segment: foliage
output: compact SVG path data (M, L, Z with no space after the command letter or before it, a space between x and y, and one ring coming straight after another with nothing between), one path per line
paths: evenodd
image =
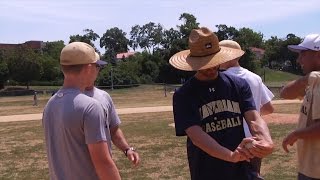
M50 56L42 56L42 60L41 58L43 72L41 78L41 80L46 81L52 81L57 80L62 78L63 76L62 72L60 71L60 67L56 60L54 59Z
M8 80L9 76L9 70L7 64L5 60L4 52L0 51L0 90L4 88L5 82Z
M95 48L95 50L99 52L97 48L95 46L93 42L97 40L97 39L101 37L97 34L91 29L84 29L85 34L83 35L78 35L80 34L74 35L72 35L71 34L70 39L69 43L74 42L84 42L91 45L91 46Z
M263 45L263 34L259 32L254 32L252 29L248 28L240 28L238 32L238 36L235 39L235 41L237 41L243 49L251 47L261 48Z
M10 74L10 76L12 79L25 84L29 89L29 84L31 80L36 80L40 79L42 73L41 58L35 51L29 48L25 47L20 47L14 51L14 53L10 58L8 62L8 66Z
M61 41L46 42L45 45L42 50L44 56L49 56L59 64L60 54L61 50L63 49L65 45L64 46L64 41L60 40Z
M130 32L131 37L130 44L130 45L134 50L139 47L143 49L148 51L149 53L153 53L155 48L160 48L160 45L162 41L163 35L163 28L161 24L155 24L154 22L150 22L142 26L137 25L133 26Z
M117 53L126 52L128 51L128 47L129 41L126 37L126 33L124 32L120 29L116 27L113 28L109 29L103 34L103 35L100 40L100 47L104 47L105 49L105 53L104 57L107 61L112 63L115 64L116 56Z
M245 49L245 54L240 58L239 62L240 66L244 67L249 70L253 72L256 72L259 67L260 67L259 64L259 60L256 60L255 58L255 54L249 49Z
M225 40L232 40L239 36L239 31L235 28L230 26L229 28L228 26L224 24L215 25L217 26L215 27L219 29L218 30L216 33L217 36L220 41Z
M109 64L107 68L101 71L100 75L97 81L98 85L111 85L111 69L112 67L113 83L116 85L124 84L149 83L180 83L194 75L194 72L181 71L174 68L168 62L171 57L176 53L183 50L188 49L188 38L192 30L199 28L199 23L194 15L187 13L182 13L178 18L181 23L176 26L165 29L160 23L152 22L141 25L133 25L129 34L129 39L127 39L127 33L117 27L109 28L101 37L91 29L83 29L84 34L70 35L70 42L79 41L88 43L94 47L94 42L99 40L101 48L105 48L105 52L102 56ZM301 68L296 63L297 54L292 52L287 49L287 45L300 43L301 38L291 33L285 37L281 38L274 36L264 41L263 34L246 27L237 28L223 24L218 24L216 34L220 41L226 39L234 40L238 42L246 53L240 60L240 65L252 71L256 72L259 67L268 66L269 68L287 71L297 74L301 74ZM5 56L0 57L0 89L4 83L8 79L28 84L32 80L38 80L46 82L62 82L63 76L60 70L59 59L61 50L64 46L64 41L56 41L54 42L46 42L44 47L38 52L26 49L21 47L14 51L6 52ZM139 50L143 52L136 52L134 56L127 58L116 59L116 54L128 51L130 46L134 51ZM262 59L258 59L251 50L253 47L265 50Z

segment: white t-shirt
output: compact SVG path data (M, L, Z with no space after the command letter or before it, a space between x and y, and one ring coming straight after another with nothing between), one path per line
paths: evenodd
M253 98L258 112L260 112L260 108L265 104L271 101L274 96L272 92L263 84L261 77L254 73L242 67L238 66L239 67L233 67L229 68L225 71L223 71L227 74L234 75L241 78L245 79L248 83L252 92ZM250 132L247 124L245 120L244 121L244 128L246 136L247 137L248 137L252 136Z

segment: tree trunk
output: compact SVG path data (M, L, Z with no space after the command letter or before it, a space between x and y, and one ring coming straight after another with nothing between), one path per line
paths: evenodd
M0 82L0 90L5 88L4 83L5 82Z

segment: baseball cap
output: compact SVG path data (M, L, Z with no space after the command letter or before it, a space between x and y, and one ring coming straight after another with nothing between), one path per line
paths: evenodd
M309 34L304 38L303 42L297 45L288 45L288 49L294 52L298 52L298 53L303 50L307 50L320 51L320 35L318 34Z
M82 42L72 42L64 47L61 52L60 57L60 64L63 65L76 65L85 64L96 63L98 64L103 63L102 61L97 59L94 48L90 45L86 43Z
M104 61L103 62L100 58L100 55L96 52L95 51L96 61L97 59L96 63L98 64L102 67L106 65L108 63Z

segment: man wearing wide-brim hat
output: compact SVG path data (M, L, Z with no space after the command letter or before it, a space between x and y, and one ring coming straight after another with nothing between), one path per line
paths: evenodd
M178 69L188 71L196 71L196 74L191 78L180 88L175 93L173 97L173 106L176 136L187 136L187 150L191 179L196 180L214 179L233 180L246 180L251 179L251 175L250 171L247 167L250 158L257 157L263 158L271 153L273 149L273 143L267 125L260 117L256 109L248 83L243 79L234 76L228 75L218 71L219 65L226 62L242 56L245 53L241 50L224 47L219 47L219 41L216 35L207 28L193 29L189 37L189 50L185 50L177 53L169 59L171 65ZM253 137L249 138L245 138L242 121L244 117L248 124Z

